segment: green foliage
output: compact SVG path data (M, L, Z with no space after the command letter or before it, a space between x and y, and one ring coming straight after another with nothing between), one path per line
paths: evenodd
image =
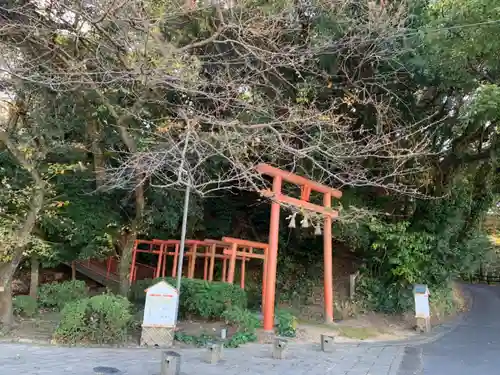
M194 335L190 335L182 332L175 332L174 337L175 341L181 342L185 344L192 345L199 347L204 347L210 342L216 340L216 337L211 335L203 334L198 336Z
M259 317L255 313L237 306L232 306L224 311L221 317L225 320L226 324L228 324L237 328L239 332L255 333L256 329L261 326Z
M34 317L38 311L38 305L36 299L28 295L19 295L13 298L13 309L15 315L30 318Z
M246 332L238 331L232 335L225 343L225 347L232 348L236 348L244 344L251 342L255 342L257 339L257 335L253 332Z
M276 317L278 321L277 327L278 335L285 337L296 337L296 331L298 323L297 319L291 312L284 310L277 310Z
M288 251L286 255L281 256L279 259L277 279L277 295L279 302L285 303L296 304L304 303L310 294L314 286L317 285L319 272L314 267L315 260L311 259L297 259L297 255ZM300 251L301 247L300 241L296 246L296 251ZM261 288L258 290L261 292Z
M61 313L61 320L54 334L54 339L59 342L72 344L79 343L95 343L99 344L110 343L120 343L126 341L128 330L132 322L131 305L129 301L123 297L110 294L101 295L77 300L66 304Z
M389 283L386 279L373 277L368 275L359 278L356 285L356 292L357 298L365 310L370 311L376 311L389 314L404 312L411 310L413 307L413 300L412 291L409 285L403 285L399 283Z
M203 280L183 278L181 283L180 306L180 314L186 317L190 315L205 318L220 318L225 310L231 306L235 306L242 309L246 308L247 303L247 299L245 291L236 285L220 282L208 282ZM153 280L141 280L132 285L130 295L131 300L138 303L143 303L145 299L145 289L146 289L162 278ZM176 283L175 279L168 278L164 279L172 285Z
M41 306L53 309L62 310L67 303L87 297L87 287L84 281L78 280L70 280L72 281L56 282L41 285L38 292L38 299Z
M246 307L247 301L245 291L236 285L220 282L208 282L201 280L191 280L187 279L181 286L181 306L185 308L184 312L205 318L215 318L220 317L229 306Z
M449 315L457 312L457 305L454 297L454 293L453 289L450 284L445 284L444 286L438 287L433 288L430 292L429 300L432 311L431 314L438 317Z
M225 342L225 346L231 348L235 348L246 343L256 341L257 338L256 331L261 325L259 317L254 313L246 309L235 306L232 306L222 313L222 318L225 319L226 323L227 324L237 328L237 331Z
M150 31L174 46L171 56L162 56L154 43L143 51L125 50L112 45L104 52L95 50L102 40L122 37L113 27L95 28L94 43L81 44L61 35L55 23L45 22L33 45L46 47L49 34L60 47L73 50L70 70L87 69L87 57L98 55L111 66L130 65L117 81L92 83L92 76L83 88L68 77L55 84L52 73L68 67L54 66L44 48L19 48L19 36L4 35L5 48L23 52L23 60L36 62L32 74L3 82L20 100L12 105L23 117L11 134L16 147L40 172L47 185L46 198L24 252L40 254L42 261L105 256L118 248L131 228L140 228L139 237L177 238L181 217L182 193L169 189L145 189L145 215L135 223L137 209L133 194L125 190L134 156L123 165L124 141L117 131L117 114L129 113L126 127L145 161L164 148L167 139L180 146L186 133L177 113L199 113L203 121L192 130L198 144L193 156L216 149L221 157L209 158L208 167L192 175L238 183L227 173L236 167L263 161L287 168L292 164L302 174L344 187L342 221L334 226L334 238L365 265L357 289L367 305L386 313L408 310L411 284L423 281L438 291L460 272L473 272L492 249L480 225L500 186L498 177L500 94L500 50L497 0L415 0L400 8L401 1L389 4L375 18L372 7L355 0L340 4L312 3L314 17L304 20L290 0L267 2L257 0L244 3L237 17L227 11L228 22L257 32L241 32L222 58L213 41L214 11L204 8L164 20ZM269 227L268 203L254 207L256 195L231 192L222 196L191 199L188 235L198 238L220 237L233 231L243 238L257 237ZM311 238L311 233L281 230L277 301L302 302L315 284L322 255L320 239ZM17 238L13 235L26 216L35 192L32 176L7 152L0 152L0 261L9 261ZM227 284L184 279L181 292L181 314L217 319L232 306L246 308L245 292ZM62 286L41 286L40 302L43 306L61 309L65 303L85 295L75 288L74 293ZM177 181L177 167L168 156L151 162L158 173L149 179L151 186L171 185L155 178ZM170 76L169 82L150 87L127 73L148 65ZM121 181L113 181L121 188L103 192L96 188L97 156ZM244 44L261 52L253 64L261 74L257 81L239 68L247 63L238 48ZM140 13L157 16L181 9L176 2L155 1L146 3ZM252 307L258 307L261 290L260 280L249 284ZM152 281L137 282L131 296L134 301L144 300L144 290ZM276 47L286 52L288 65L267 60ZM350 206L360 207L370 215L349 220ZM21 21L9 17L10 30L26 30ZM147 29L137 32L139 38L154 40ZM228 28L221 31L220 40L235 37ZM275 19L288 19L286 27L275 26ZM214 126L227 128L224 138L214 130ZM182 48L207 39L201 48ZM268 51L267 37L279 43ZM414 192L411 196L399 193L399 187ZM363 140L370 140L374 148L368 150ZM102 19L103 25L114 24L108 19ZM357 158L357 149L367 153Z
M371 223L370 228L375 236L371 246L375 252L383 254L383 258L374 257L372 261L380 275L390 272L386 277L402 280L404 283L411 284L416 283L423 278L430 264L431 255L434 244L434 237L425 232L413 232L408 230L409 222L402 222L394 224L385 224L375 220ZM383 269L386 267L390 269Z
M362 270L362 276L357 283L358 295L366 308L388 313L401 312L412 308L411 288L414 283L427 283L431 290L445 290L450 280L465 272L470 273L477 269L491 249L491 245L485 233L481 231L478 225L491 203L488 190L477 184L477 180L463 180L455 182L454 189L446 199L419 202L411 221L394 223L374 219L369 225L371 240L371 254ZM478 170L477 176L485 173Z
M428 22L423 29L426 36L425 40L429 55L435 57L430 61L448 74L450 78L460 81L472 79L478 73L474 68L474 64L481 66L484 71L493 70L498 67L498 53L500 46L499 41L493 37L500 32L500 26L497 21L498 9L498 3L494 0L439 0L428 3L427 15Z
M155 280L149 279L142 279L144 280L139 280L134 283L130 286L129 294L128 296L130 301L137 304L144 304L146 297L146 289L155 283L156 280L161 281L162 279L155 279Z
M255 341L257 339L256 330L260 325L260 320L256 315L248 310L236 306L231 306L220 316L227 322L225 323L238 329L230 338L224 340L224 346L228 348L236 348L246 343ZM204 334L199 336L189 335L182 332L175 332L175 340L188 344L200 347L205 346L211 342L221 340L217 336Z

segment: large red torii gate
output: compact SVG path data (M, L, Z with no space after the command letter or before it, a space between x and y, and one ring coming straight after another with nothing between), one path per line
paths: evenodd
M323 214L324 219L324 228L323 232L324 242L324 296L325 320L327 324L333 322L333 286L332 265L333 261L332 248L332 220L338 216L338 212L331 208L333 197L338 199L342 197L342 192L292 173L273 167L267 164L259 164L255 169L261 174L273 177L272 190L262 190L260 194L272 199L269 235L269 246L265 272L266 278L263 299L264 330L271 332L274 327L274 315L277 261L279 230L280 204L286 204ZM282 189L283 180L301 187L301 198L297 199L283 194ZM323 194L323 207L309 202L312 190Z

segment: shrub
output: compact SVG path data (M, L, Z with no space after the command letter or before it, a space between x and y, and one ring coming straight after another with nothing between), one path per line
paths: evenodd
M138 304L143 304L145 303L146 295L145 290L155 283L155 280L151 279L145 279L134 282L130 287L129 292L129 297L130 301L131 301Z
M278 331L278 335L286 337L295 337L296 333L297 323L298 325L297 319L293 314L285 310L278 310L276 316L278 322L277 327Z
M222 317L226 322L226 324L237 327L239 332L255 332L260 326L260 320L258 316L254 313L246 309L242 309L236 306L232 306L222 313Z
M356 297L359 302L366 310L380 312L389 314L409 312L413 307L413 298L411 285L404 286L399 283L395 283L387 285L382 280L372 277L362 275L356 285Z
M41 285L39 289L38 297L40 305L47 308L62 310L66 304L66 303L81 299L87 296L87 288L85 282L80 280L73 280L71 281L66 281L59 283L55 282Z
M343 320L357 317L363 310L362 306L359 301L355 300L347 299L336 299L334 302L334 316L339 317Z
M74 344L78 342L95 343L118 343L126 340L128 329L132 322L133 317L130 311L131 305L129 301L123 297L110 294L104 294L67 303L61 313L61 320L54 334L54 339L59 342Z
M223 312L222 317L225 319L226 323L237 328L237 332L228 340L226 341L225 346L234 348L246 343L256 341L257 337L256 332L257 328L260 327L260 319L256 314L246 309L235 306L230 306L227 310Z
M20 295L13 298L13 306L14 314L25 317L31 318L36 315L38 307L36 299L28 295Z
M183 332L175 332L174 337L175 341L181 342L185 344L192 345L199 347L206 347L207 344L216 340L216 337L210 335L204 334L198 335L200 336L187 334Z
M430 291L430 295L429 299L431 311L431 315L441 319L446 316L455 314L465 308L465 301L460 294L460 290L455 286L450 283L441 287L431 287Z
M259 282L257 283L249 281L251 282L247 282L245 286L245 290L247 297L248 302L247 303L247 308L251 309L252 310L260 310L262 305L262 284Z
M231 306L235 306L242 309L246 308L247 300L245 291L236 285L220 282L208 282L201 280L187 279L181 286L181 312L198 316L205 318L217 318L221 317L224 311Z
M225 310L231 306L235 306L245 310L247 303L247 299L245 291L236 285L220 282L208 282L203 280L191 279L183 279L181 284L180 307L180 315L191 315L204 318L220 318ZM153 280L142 280L134 284L131 289L130 298L136 302L144 302L145 298L145 289L163 279L157 279ZM164 279L171 284L175 285L175 280L171 278Z

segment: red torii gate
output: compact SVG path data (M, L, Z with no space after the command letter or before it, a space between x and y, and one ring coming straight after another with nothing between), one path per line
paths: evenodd
M274 327L274 315L277 261L279 230L280 202L322 214L324 218L324 290L325 320L327 324L333 322L333 286L332 265L333 261L332 248L332 220L338 216L338 212L331 209L332 197L341 198L342 192L292 173L284 171L266 164L259 164L256 168L259 173L273 178L272 190L262 190L260 194L272 199L270 223L268 256L266 257L265 282L265 290L263 297L264 331L272 332ZM298 185L301 189L301 198L298 199L282 194L282 185L283 181ZM309 202L312 190L323 194L323 207Z

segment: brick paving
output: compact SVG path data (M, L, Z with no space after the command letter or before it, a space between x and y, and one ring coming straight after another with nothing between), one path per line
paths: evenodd
M403 355L404 348L395 346L340 346L332 353L321 352L319 346L305 345L291 345L286 360L276 360L272 358L272 349L270 345L251 344L239 349L224 349L224 360L215 365L204 363L204 349L185 349L175 350L182 355L181 375L241 375L245 374L260 375L323 375L327 374L344 375L396 375ZM127 375L159 375L161 350L157 349L132 349L72 348L2 343L0 347L0 375L91 375L95 366L108 366L117 368Z

